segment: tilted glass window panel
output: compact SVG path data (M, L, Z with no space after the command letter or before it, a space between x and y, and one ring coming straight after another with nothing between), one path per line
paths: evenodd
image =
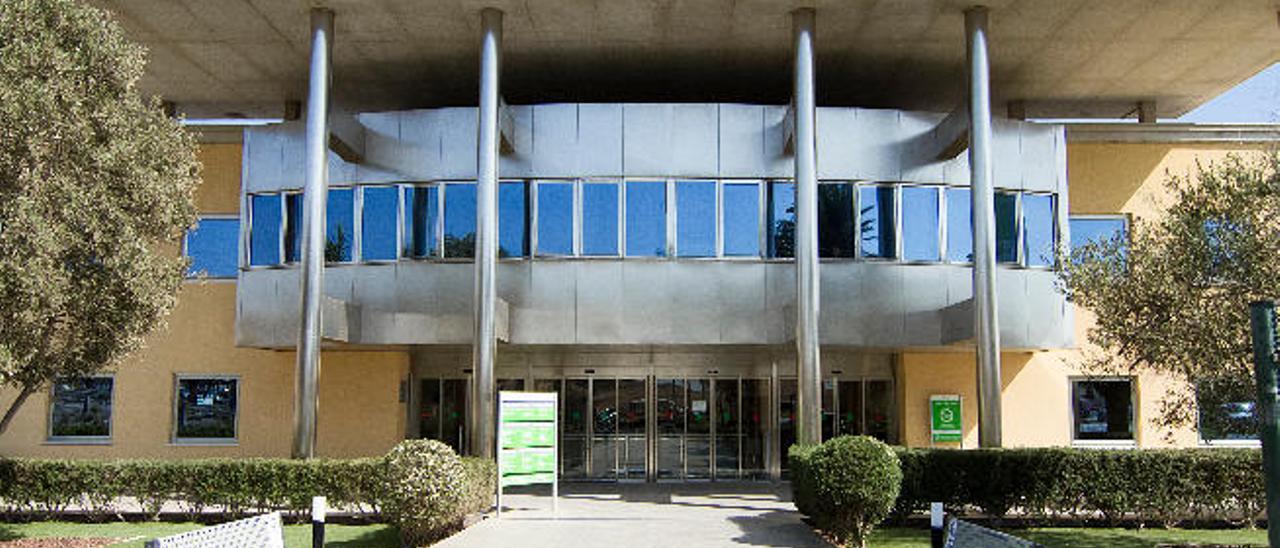
M1008 192L995 192L994 199L994 207L996 230L996 261L1002 263L1018 263L1018 221L1016 213L1017 207L1017 194Z
M939 237L940 222L939 215L939 188L929 187L903 186L902 191L902 205L903 259L910 261L940 261Z
M498 245L498 256L502 258L523 257L528 256L528 199L527 184L523 182L500 182L498 192L499 226Z
M476 218L476 184L448 184L445 189L444 200L444 257L449 258L473 258L475 254Z
M326 262L351 262L354 254L354 191L350 188L329 189L326 204L326 239L324 253Z
M723 252L725 256L746 257L758 257L760 253L760 186L756 183L724 183L723 188L723 212L722 216Z
M769 256L779 258L794 258L796 218L795 203L795 184L790 182L771 182L769 186L769 202L767 211Z
M537 251L539 255L567 256L573 254L573 183L547 183L537 184ZM616 206L614 213L616 219Z
M284 241L285 263L295 263L299 261L302 249L303 221L304 217L303 196L300 192L285 194L286 212Z
M1115 238L1124 238L1127 233L1127 218L1123 216L1113 216L1109 217L1072 217L1069 221L1071 248L1077 249L1094 242L1105 242Z
M399 191L398 187L365 187L362 191L361 259L365 261L388 261L397 259L397 238Z
M211 278L235 278L238 271L238 261L239 219L200 218L196 227L186 234L184 250L186 255L191 260L188 270L188 277L193 277L202 273Z
M849 183L818 184L818 243L819 257L848 258L854 257L855 241L853 206L853 185Z
M1056 225L1054 211L1054 197L1050 195L1032 194L1025 194L1021 197L1023 201L1024 249L1025 264L1029 266L1051 266L1055 264Z
M181 378L178 383L175 437L181 439L236 439L237 392L238 380L222 378Z
M1133 396L1131 380L1126 379L1117 380L1078 380L1072 382L1072 399L1074 418L1074 428L1073 437L1077 440L1133 440Z
M437 243L439 192L436 186L409 187L404 188L404 244L403 255L407 257L420 258L438 256Z
M588 256L617 256L619 252L619 185L615 183L583 183L582 188L582 253Z
M50 438L105 438L111 436L113 378L107 377L92 377L81 379L65 379L56 381L53 386L50 414Z
M626 183L626 254L631 257L661 257L666 255L666 184L662 182L640 181L631 181Z
M891 259L896 257L896 246L894 200L894 188L885 186L866 186L859 189L859 229L862 256L866 258L881 259Z
M678 181L676 186L677 242L676 248L678 257L712 257L716 255L716 183L708 181Z
M276 193L266 195L252 195L250 201L251 218L250 237L250 265L257 266L273 265L281 263L281 196Z
M946 260L950 262L973 262L971 198L971 191L966 188L949 188L945 191L947 236L946 253Z

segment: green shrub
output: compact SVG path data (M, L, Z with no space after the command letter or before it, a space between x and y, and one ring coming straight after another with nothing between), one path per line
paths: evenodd
M419 546L439 540L459 528L465 511L463 507L467 497L467 474L461 459L448 445L434 440L408 440L397 444L385 458L387 489L384 510L401 532L402 542L405 546Z
M947 449L897 449L904 476L894 515L901 517L928 509L929 502L942 502L953 512L978 511L997 520L1013 512L1020 517L1040 520L1099 519L1111 523L1127 520L1169 526L1191 519L1248 523L1258 518L1265 506L1264 486L1261 474L1261 452L1255 449L1183 449L1105 450L1062 448L959 450Z
M860 547L864 545L873 527L887 517L894 506L903 480L899 459L890 447L879 441L865 436L840 436L813 447L793 447L789 455L792 468L794 497L798 508L812 518L817 526L846 546Z
M463 457L462 462L466 478L465 482L466 488L462 505L463 515L486 512L493 506L497 484L497 469L495 461L490 459L473 457Z

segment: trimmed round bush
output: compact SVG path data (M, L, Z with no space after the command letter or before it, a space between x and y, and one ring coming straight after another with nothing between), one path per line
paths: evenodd
M793 471L793 487L798 509L810 516L817 526L843 545L858 548L863 547L873 527L885 519L893 509L904 478L898 457L888 445L868 436L839 436L813 448L793 448L790 454Z
M403 546L420 546L430 544L450 534L460 527L464 513L463 505L467 498L466 487L467 474L461 459L448 445L435 440L406 440L395 446L385 457L387 487L383 510L400 531Z

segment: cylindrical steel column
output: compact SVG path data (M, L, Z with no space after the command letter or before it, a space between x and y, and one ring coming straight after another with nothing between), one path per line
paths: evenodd
M473 455L492 458L494 454L496 384L495 369L496 347L496 275L498 224L497 196L500 128L499 123L499 87L502 39L502 12L491 7L481 11L482 34L480 64L477 165L474 322L472 395L470 403L471 426L469 450Z
M295 432L292 454L294 458L313 458L315 450L318 407L318 389L320 370L320 348L322 332L321 301L323 294L323 279L325 236L325 218L328 178L328 114L331 77L331 54L334 14L330 9L316 8L311 11L311 45L309 87L305 131L306 160L303 199L301 277L301 314L297 347L297 363L295 397Z
M797 443L812 444L821 442L821 390L819 328L819 286L817 228L816 123L814 52L815 12L809 7L793 11L794 63L794 81L793 96L794 118L795 205L796 213L794 248L797 287L796 300L796 350L798 385Z
M974 331L976 342L979 421L979 443L981 447L1001 447L1001 374L999 332L996 296L996 268L993 172L992 161L992 123L990 106L989 65L987 42L987 8L979 6L965 10L969 83L970 153L973 259Z

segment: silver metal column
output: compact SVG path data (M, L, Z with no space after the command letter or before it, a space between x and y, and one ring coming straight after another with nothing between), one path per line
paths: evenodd
M497 199L499 148L499 84L502 40L502 12L491 7L481 11L482 39L480 65L476 202L475 297L473 353L473 376L470 413L472 417L469 448L472 455L493 458L495 448L495 405L496 379L495 374L496 340L495 324L496 308L496 274L498 223Z
M321 304L323 285L326 198L328 181L327 158L329 91L331 80L331 54L334 14L329 9L317 8L311 11L311 41L310 76L306 120L306 155L301 270L301 318L297 346L297 363L295 397L295 432L292 453L294 458L312 458L315 452L322 323Z
M1001 376L999 330L997 310L994 202L992 155L992 126L990 105L989 66L987 43L987 8L977 5L965 11L969 76L970 158L974 256L973 279L979 420L979 442L981 447L1001 447Z
M811 7L793 11L794 63L794 80L793 99L795 127L794 134L796 201L795 253L797 287L796 349L798 389L797 443L812 444L821 442L821 387L819 333L819 285L817 233L816 112L814 63L814 37L815 13Z

